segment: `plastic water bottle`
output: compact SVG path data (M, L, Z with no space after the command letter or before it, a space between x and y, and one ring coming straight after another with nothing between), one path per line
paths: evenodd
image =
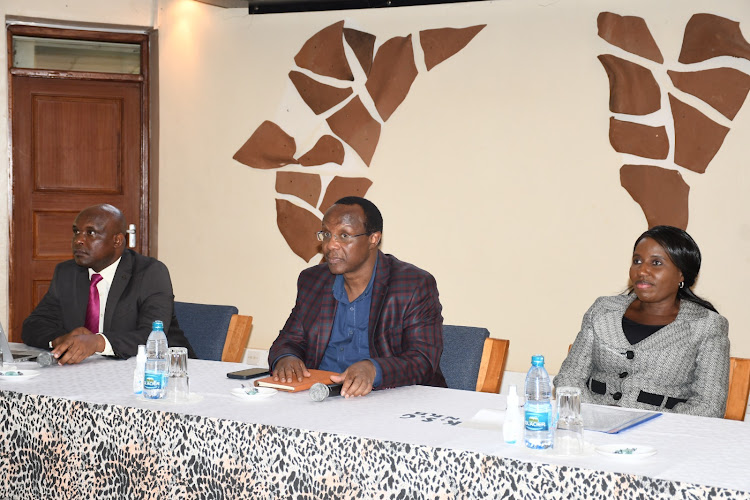
M553 447L553 431L550 378L544 366L544 356L535 354L532 358L532 365L527 374L525 385L525 392L526 400L524 410L524 424L525 428L524 437L525 444L528 448L543 449Z
M143 391L145 373L146 357L146 345L139 345L136 358L136 363L134 371L133 384L133 390L135 395L141 395Z
M166 388L168 380L168 375L167 352L168 346L166 336L163 330L163 325L162 321L157 320L153 322L152 330L148 338L146 346L146 361L143 392L144 397L152 399L163 399L166 395Z

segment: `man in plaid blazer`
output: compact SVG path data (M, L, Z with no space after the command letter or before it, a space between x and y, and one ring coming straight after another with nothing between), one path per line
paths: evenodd
M332 381L343 384L341 394L346 397L367 395L373 388L385 388L415 384L446 387L439 365L443 345L441 308L435 279L427 272L379 251L382 234L382 217L376 206L364 198L346 197L336 202L326 213L318 236L327 262L302 271L298 280L298 292L295 307L269 352L269 365L275 378L283 382L310 376L307 368L326 369L340 373Z

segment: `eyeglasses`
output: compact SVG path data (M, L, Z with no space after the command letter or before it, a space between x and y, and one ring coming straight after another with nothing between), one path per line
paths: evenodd
M337 241L342 244L346 245L352 243L354 238L362 236L372 234L368 232L366 232L354 235L351 235L344 233L338 235L334 235L329 232L325 231L320 231L316 233L317 241L325 242L330 241L332 237Z

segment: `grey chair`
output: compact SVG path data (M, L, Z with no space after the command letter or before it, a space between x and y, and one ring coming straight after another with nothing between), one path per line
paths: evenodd
M238 309L233 306L204 304L181 302L175 302L175 314L181 327L199 359L240 362L248 339L252 321L252 317L238 315Z
M440 362L440 367L449 388L492 393L499 393L506 361L509 341L504 339L495 339L489 338L490 332L485 328L448 325L443 325L443 351Z

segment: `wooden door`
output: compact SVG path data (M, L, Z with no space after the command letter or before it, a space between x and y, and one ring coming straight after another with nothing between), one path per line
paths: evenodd
M137 225L137 251L148 254L148 173L145 113L145 92L143 82L103 78L95 79L96 75L85 75L83 79L72 75L19 74L11 69L12 197L10 276L10 312L9 339L20 342L22 322L46 293L56 264L71 258L72 225L76 214L89 205L109 203L123 210L128 223Z

